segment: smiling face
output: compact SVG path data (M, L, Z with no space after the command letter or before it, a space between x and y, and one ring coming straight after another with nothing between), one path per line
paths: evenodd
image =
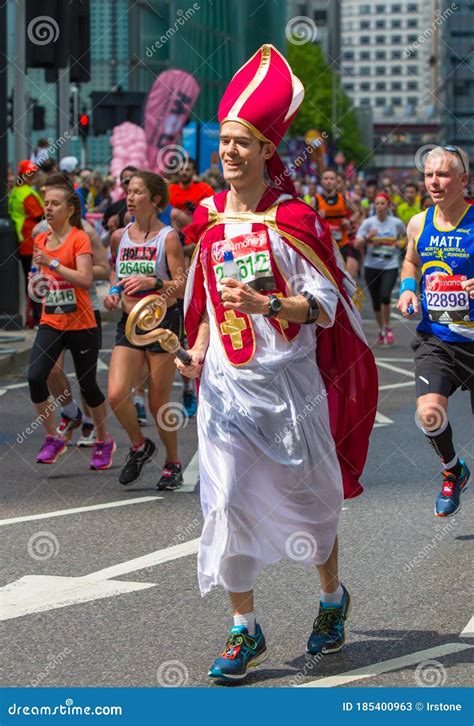
M219 151L219 155L222 163L224 179L232 185L242 187L262 183L264 176L265 161L272 156L276 147L271 143L265 143L256 138L244 125L237 122L229 121L223 124L221 128Z
M467 175L462 169L461 161L457 155L443 150L436 149L426 156L424 168L424 179L426 188L432 199L434 204L440 204L448 206L456 200L463 198L463 191L467 181Z

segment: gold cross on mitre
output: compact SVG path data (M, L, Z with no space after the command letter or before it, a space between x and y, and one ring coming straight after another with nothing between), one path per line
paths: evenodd
M243 342L242 331L247 328L246 320L242 318L238 318L234 310L227 310L224 315L226 321L220 324L221 334L230 336L231 343L234 350L239 350L243 348Z

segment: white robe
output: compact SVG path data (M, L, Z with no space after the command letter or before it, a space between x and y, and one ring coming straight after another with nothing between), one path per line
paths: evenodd
M303 325L293 342L286 342L261 314L252 316L257 349L252 360L242 367L234 367L225 357L208 295L210 341L201 378L198 415L199 459L201 503L205 520L199 549L198 570L200 588L203 595L218 584L230 591L243 592L253 589L255 578L263 567L283 559L307 565L322 564L328 559L334 543L343 500L342 477L330 428L326 391L315 359L315 325ZM270 231L273 253L285 278L292 282L294 294L305 290L315 295L333 324L338 298L335 288L274 232ZM227 224L224 230L227 238L250 232L251 224Z

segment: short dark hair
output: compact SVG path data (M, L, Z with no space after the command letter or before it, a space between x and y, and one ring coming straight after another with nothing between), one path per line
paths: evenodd
M404 186L404 191L410 187L415 189L417 192L417 185L413 182L406 182Z
M377 187L377 180L373 178L366 180L366 187L369 186L373 186Z
M40 169L45 172L48 173L54 170L57 170L57 163L54 158L49 157L39 164Z
M327 172L331 172L337 175L338 174L337 170L333 167L327 167L322 171L321 176L325 173Z
M195 159L191 157L188 157L184 165L182 166L186 166L190 165L193 166L194 170L197 170L197 163Z
M120 175L120 179L122 179L122 176L125 171L129 171L134 172L138 171L138 168L132 165L128 165L121 170Z
M137 171L132 178L138 178L142 180L149 194L152 202L155 196L160 196L160 206L163 210L168 204L169 200L167 182L159 175L149 171Z

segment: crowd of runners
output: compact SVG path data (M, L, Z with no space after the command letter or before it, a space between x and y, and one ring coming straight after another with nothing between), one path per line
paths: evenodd
M121 198L104 205L80 180L94 178L92 170L80 170L75 157L62 158L58 169L51 159L21 162L10 188L10 213L15 226L28 300L25 324L37 328L28 374L31 399L46 432L36 462L53 465L71 440L92 449L91 470L110 469L117 446L109 430L112 414L129 437L129 451L121 453L119 484L132 486L156 452L156 443L141 430L149 415L155 423L166 458L156 489L173 491L184 483L176 432L160 424L160 411L168 404L174 378L182 380L182 404L188 417L198 415L201 493L205 522L198 569L202 593L220 583L230 592L235 621L224 650L211 668L210 676L219 680L241 679L265 657L266 644L254 614L253 581L262 567L283 557L286 539L294 530L309 527L318 546L313 562L321 576L321 606L306 647L310 653L338 651L342 646L351 597L337 575L337 523L342 497L358 496L369 433L357 418L367 407L366 426L377 405L370 392L376 384L371 347L395 345L391 316L395 288L400 281L398 308L406 318L422 313L413 345L419 420L443 467L442 486L434 506L437 517L456 513L470 478L469 466L455 454L447 400L458 387L470 391L474 409L474 209L468 197L469 159L461 148L449 145L434 147L425 158L424 174L396 186L389 177L345 176L339 168L276 185L281 162L274 151L287 126L265 137L267 105L233 115L224 95L220 112L222 177L213 172L198 180L195 162L187 159L174 181L127 165L120 174ZM162 295L168 309L159 327L170 330L189 348L190 364L179 362L157 342L137 346L126 335L128 317L136 304L147 295ZM106 392L97 384L97 363L101 344L101 306L119 312ZM367 347L356 308L357 288L366 288L379 332ZM318 470L314 512L306 501L291 501L289 473L304 482ZM328 388L328 408L320 407L316 416L292 420L311 385L316 392ZM288 402L289 431L304 429L301 437L292 434L275 448L272 424L282 416L277 400ZM218 274L218 264L229 245L246 278L231 279ZM236 461L245 461L262 490L249 493L235 472ZM366 388L356 391L346 372L351 355L357 356ZM77 401L64 370L64 353L70 350L81 396ZM332 371L338 371L339 391L333 390L326 373L335 354ZM296 275L305 288L290 294L284 282ZM285 512L267 508L284 495L292 503ZM243 260L236 239L265 267ZM60 421L54 419L49 396L62 400ZM316 326L333 331L317 340L318 365L314 356ZM332 422L334 406L344 406L346 421ZM201 399L198 405L194 379L201 377ZM109 285L101 304L96 284ZM281 98L272 96L273 112L280 113ZM255 532L254 520L267 523ZM277 376L272 359L282 363ZM358 461L346 471L348 457ZM289 90L297 86L289 75Z

